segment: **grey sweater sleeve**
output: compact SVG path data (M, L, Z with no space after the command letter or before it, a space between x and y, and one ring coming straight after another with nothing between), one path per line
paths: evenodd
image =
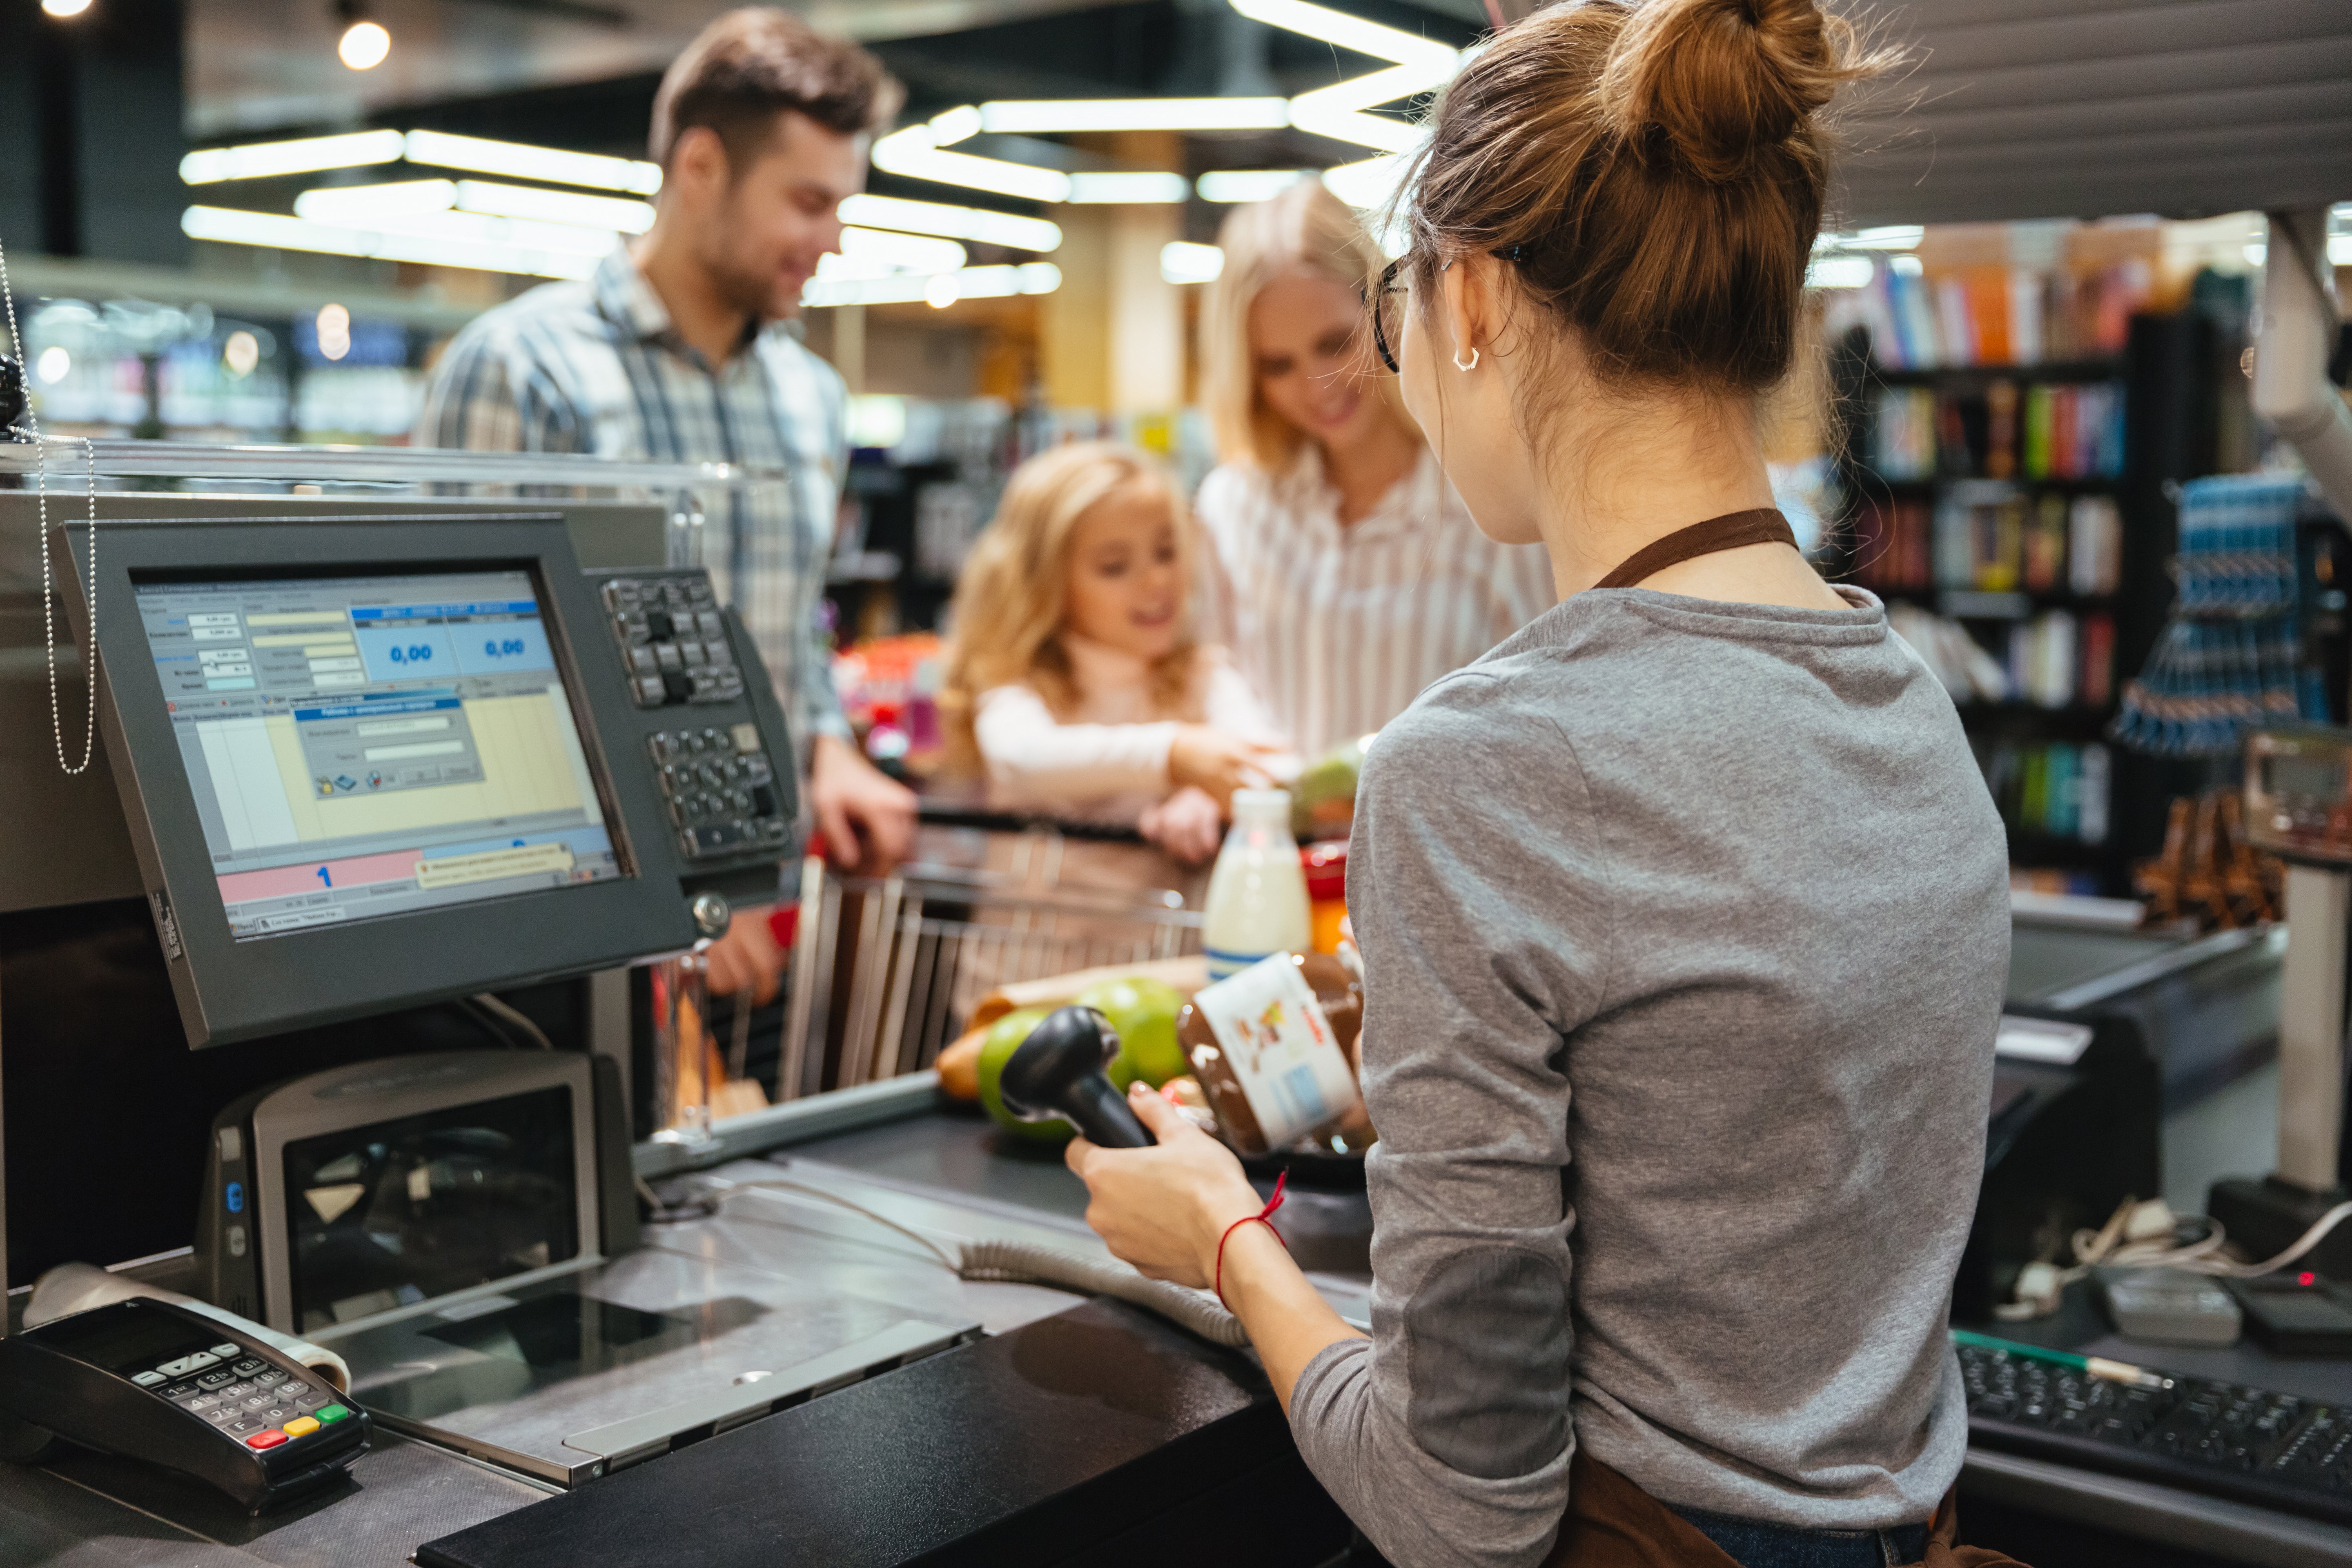
M1369 1158L1368 1181L1374 1213L1372 1339L1331 1346L1311 1362L1295 1390L1290 1417L1303 1457L1332 1496L1399 1568L1525 1568L1549 1550L1566 1506L1570 1457L1570 1215L1564 1196L1569 1098L1563 1037L1599 1006L1610 960L1609 913L1594 871L1594 815L1564 739L1544 720L1487 712L1496 683L1472 670L1434 686L1372 749L1360 792L1348 896L1369 975L1363 1058L1366 1101L1382 1139Z

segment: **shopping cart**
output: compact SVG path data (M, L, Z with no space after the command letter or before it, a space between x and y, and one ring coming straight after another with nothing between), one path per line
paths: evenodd
M915 859L887 878L842 877L815 857L804 861L778 1081L779 1099L858 1085L920 1070L965 1029L973 1007L997 987L1084 969L1174 958L1200 952L1202 917L1181 887L1150 885L1189 879L1131 835L971 814L928 813Z

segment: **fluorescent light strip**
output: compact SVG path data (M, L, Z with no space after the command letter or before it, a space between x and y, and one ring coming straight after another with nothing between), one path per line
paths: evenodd
M363 226L392 215L444 212L455 205L458 186L446 179L425 179L348 186L316 187L296 196L293 210L301 218L332 224L354 223Z
M414 163L652 195L661 187L661 171L657 165L641 161L583 153L428 131L414 131L404 138L404 155Z
M1229 0L1234 10L1245 17L1374 58L1419 68L1422 71L1440 73L1441 81L1456 68L1458 54L1451 46L1302 0Z
M456 183L454 205L461 211L631 234L642 234L650 229L656 217L654 207L646 202L469 180Z
M1217 246L1178 241L1163 246L1160 257L1160 272L1164 281L1178 285L1205 283L1215 280L1221 274L1224 259L1223 250Z
M877 167L894 174L1045 202L1061 202L1069 198L1070 177L1055 170L938 150L939 132L929 124L910 127L877 140L872 150L872 161Z
M1195 183L1196 194L1204 201L1224 204L1256 202L1272 198L1311 174L1307 170L1224 170L1203 173Z
M994 298L1050 293L1061 285L1061 271L1050 262L1011 266L975 267L932 274L901 273L880 279L815 279L804 286L801 304L812 308L859 304L907 303L934 300L948 302L965 298Z
M1403 171L1404 159L1402 153L1390 153L1326 169L1321 176L1327 188L1352 207L1368 209L1381 206L1389 201Z
M1393 153L1407 151L1423 132L1420 127L1405 121L1362 112L1371 107L1440 87L1449 78L1412 66L1400 65L1299 95L1291 101L1291 124L1301 130Z
M1843 241L1844 247L1878 250L1910 250L1916 247L1924 237L1924 228L1920 226L1892 226L1861 230L1856 236Z
M1178 173L1139 171L1080 172L1068 176L1067 201L1073 204L1107 204L1144 205L1181 203L1191 195L1191 183Z
M969 258L964 247L951 239L922 237L851 226L844 228L838 250L843 258L856 262L879 264L896 269L931 273L961 269Z
M1812 259L1809 265L1805 279L1806 287L1819 289L1854 289L1867 287L1875 277L1875 265L1867 256L1825 256Z
M844 223L875 228L939 236L1045 253L1058 249L1063 238L1061 229L1050 221L947 204L924 202L861 193L845 197L838 212Z
M382 130L279 142L207 149L187 153L180 163L180 175L185 184L198 184L385 163L400 160L404 140L397 131Z
M182 231L194 239L268 248L370 258L530 276L584 279L594 272L599 258L578 252L548 252L457 238L317 223L305 218L198 205L183 212Z
M1289 123L1287 100L1276 97L1046 100L998 100L979 105L982 131L1000 133L1055 133L1149 130L1184 131L1281 129Z

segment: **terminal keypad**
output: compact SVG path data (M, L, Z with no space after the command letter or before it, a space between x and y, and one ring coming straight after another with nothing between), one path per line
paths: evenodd
M628 666L634 700L642 708L716 703L737 700L744 695L744 679L729 641L727 629L709 582L698 574L684 577L617 577L604 584L603 595L612 627Z
M758 726L744 721L728 726L659 731L648 737L648 748L667 808L685 856L697 859L771 847L787 843L791 826L782 815L773 762L766 755Z

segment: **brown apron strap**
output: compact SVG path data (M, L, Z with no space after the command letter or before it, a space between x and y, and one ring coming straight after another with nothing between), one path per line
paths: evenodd
M1594 586L1601 588L1633 587L1668 567L1706 554L1762 542L1781 542L1795 548L1797 541L1782 512L1766 507L1727 514L1684 528L1651 542L1612 571Z

